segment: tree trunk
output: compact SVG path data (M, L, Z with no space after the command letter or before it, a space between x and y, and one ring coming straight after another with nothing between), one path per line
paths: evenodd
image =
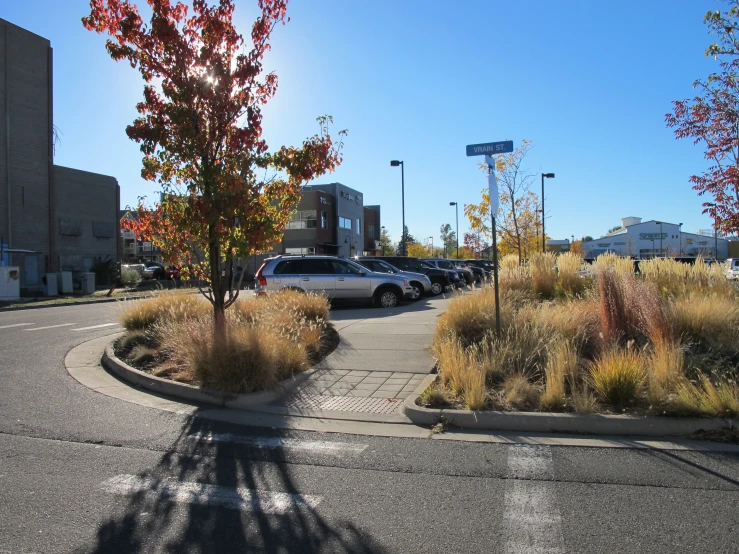
M220 254L220 237L212 226L210 230L209 250L210 248L209 257L211 280L211 287L213 295L213 340L215 346L220 343L225 339L226 331L225 308L225 295L224 280L222 277Z

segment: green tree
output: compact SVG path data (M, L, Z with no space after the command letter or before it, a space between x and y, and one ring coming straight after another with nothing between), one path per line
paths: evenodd
M409 233L407 225L403 228L403 233L399 242L398 249L398 255L408 255L408 248L410 245L417 244L416 239Z
M444 251L444 256L446 257L450 256L452 252L456 251L456 243L457 239L455 231L452 231L452 225L448 224L443 224L440 228L440 236Z
M388 232L385 228L382 228L381 233L380 241L381 245L381 251L383 255L392 256L396 255L397 250L395 245L392 241Z

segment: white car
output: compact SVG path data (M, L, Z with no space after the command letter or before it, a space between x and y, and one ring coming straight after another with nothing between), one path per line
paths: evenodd
M726 273L726 278L731 280L735 280L739 279L739 258L731 258L726 261L727 266Z

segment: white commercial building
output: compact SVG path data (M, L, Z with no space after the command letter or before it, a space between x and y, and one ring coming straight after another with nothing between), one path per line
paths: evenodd
M670 223L652 220L643 222L637 217L622 218L622 226L604 237L583 243L585 258L592 258L607 252L611 252L624 256L630 256L643 259L647 258L668 256L675 257L683 256L692 257L700 255L705 258L715 258L718 249L717 259L722 260L728 258L728 241L720 236L683 232L680 224Z

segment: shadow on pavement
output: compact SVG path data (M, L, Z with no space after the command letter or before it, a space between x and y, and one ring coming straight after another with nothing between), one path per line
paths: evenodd
M240 510L199 503L176 503L165 495L139 492L120 501L124 512L99 525L95 547L77 552L111 553L168 552L234 553L239 552L299 552L303 553L340 552L360 554L381 553L386 551L375 540L348 521L327 521L311 505L292 506L283 514L270 514L257 510ZM280 450L257 450L257 456L244 456L243 447L229 443L210 442L201 437L215 431L213 422L193 417L185 426L170 452L164 454L156 466L142 473L138 477L163 482L193 483L252 489L252 502L268 501L271 492L314 495L315 491L298 491Z

